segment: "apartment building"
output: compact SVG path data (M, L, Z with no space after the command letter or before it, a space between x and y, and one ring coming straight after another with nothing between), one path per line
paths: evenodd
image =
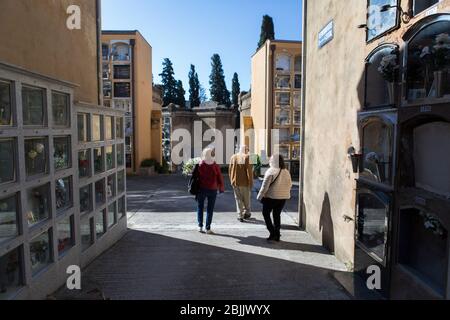
M450 195L450 72L450 0L429 0L309 1L304 2L304 37L303 58L304 72L302 116L304 132L302 136L301 213L302 225L360 276L366 280L368 267L378 267L382 277L380 293L394 299L450 299L449 229Z
M0 35L3 40L0 49L0 299L42 299L63 285L67 278L67 268L72 265L84 267L123 236L127 225L126 214L124 148L124 111L104 107L102 101L100 43L100 1L69 0L51 1L2 0L0 15ZM67 19L72 19L78 15L80 28L68 28ZM77 6L77 10L67 10L71 6Z
M250 115L246 112L242 113L242 136L245 142L249 144L252 152L259 155L264 159L276 152L283 155L293 176L299 176L300 136L300 112L302 69L302 43L298 41L268 40L252 57L251 95L247 97L250 101ZM278 131L277 138L272 134L272 130ZM246 102L245 96L242 102Z
M155 156L151 149L159 150L160 141L154 146L156 137L152 137L152 123L161 122L161 113L157 110L153 113L152 47L138 30L130 31L102 31L102 57L103 101L105 107L125 111L126 157L127 173L137 173L143 160L150 159ZM157 159L161 158L160 154L156 155ZM153 134L159 134L153 130Z

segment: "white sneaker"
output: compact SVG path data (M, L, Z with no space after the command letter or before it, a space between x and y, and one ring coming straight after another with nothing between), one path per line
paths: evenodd
M207 229L206 234L211 235L215 235L215 234L212 230L208 230Z
M200 233L204 233L203 227L199 227L199 231Z

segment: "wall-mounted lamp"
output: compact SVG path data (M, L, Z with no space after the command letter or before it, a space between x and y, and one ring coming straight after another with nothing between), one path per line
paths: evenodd
M353 171L355 174L359 172L362 158L362 156L361 154L357 154L355 149L354 147L350 147L348 150L348 155L352 162Z
M368 30L368 25L366 24L360 24L362 25L358 25L357 28L360 29L364 29Z
M380 10L380 12L386 12L392 9L396 8L400 12L402 19L403 22L405 23L409 23L411 20L413 16L412 10L404 11L402 7L397 5L383 5Z

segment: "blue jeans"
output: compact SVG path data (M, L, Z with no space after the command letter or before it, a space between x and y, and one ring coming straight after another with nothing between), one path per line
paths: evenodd
M201 189L197 197L198 206L197 210L198 224L199 227L203 227L204 208L206 199L208 201L207 208L206 230L210 230L213 218L214 209L217 196L217 190L213 190Z

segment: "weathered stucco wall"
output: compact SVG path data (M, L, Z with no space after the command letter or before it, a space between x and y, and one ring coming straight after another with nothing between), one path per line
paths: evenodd
M305 106L304 193L303 207L307 231L335 253L338 258L352 266L354 255L354 222L346 222L344 215L355 218L355 177L347 152L349 146L359 146L357 122L357 112L361 105L365 50L365 31L356 27L366 21L366 1L354 0L345 1L325 0L307 1L306 31L307 45L304 54L306 58ZM323 48L318 49L318 33L333 19L334 21L334 39Z
M2 42L0 46L0 60L32 71L80 85L75 91L75 101L98 105L99 90L97 61L98 55L96 0L1 0L0 9L0 19L1 23L0 36ZM81 10L81 30L69 30L65 24L69 16L66 12L69 5L78 5Z

